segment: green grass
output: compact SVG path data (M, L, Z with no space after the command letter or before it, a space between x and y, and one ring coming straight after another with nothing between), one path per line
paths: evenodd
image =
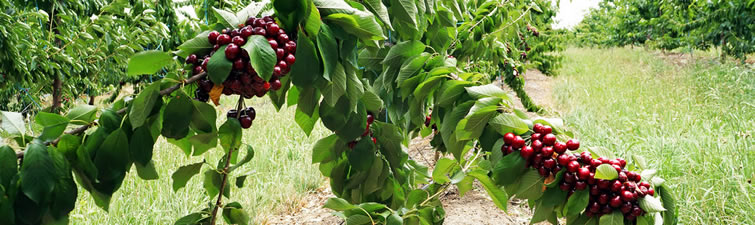
M751 183L755 175L755 71L733 64L718 64L716 59L700 59L695 63L679 66L641 48L620 49L569 49L565 52L566 60L560 76L554 80L554 95L557 101L556 107L585 146L603 146L613 150L625 158L635 154L643 155L673 189L681 224L755 224L755 187Z
M256 150L254 159L233 174L250 174L243 188L232 190L232 200L241 203L256 223L262 222L266 216L295 207L300 199L304 197L307 193L320 187L324 181L318 170L316 165L311 164L311 146L319 139L330 133L320 123L316 126L310 137L306 137L294 120L294 108L284 108L278 113L266 97L264 100L247 101L247 105L253 106L257 111L257 118L251 128L244 131L243 142L252 145ZM158 180L146 181L139 179L134 168L127 176L121 188L112 197L109 213L95 205L89 193L80 188L76 207L70 216L70 224L173 224L176 219L206 207L209 202L215 202L215 198L209 199L204 193L201 174L192 178L186 187L175 192L172 189L171 174L181 166L192 163L200 162L204 159L214 166L222 154L220 149L212 149L202 157L188 157L179 149L161 137L156 144L153 159L160 177ZM217 108L219 124L225 121L225 112L235 105L236 98L223 97L221 106Z

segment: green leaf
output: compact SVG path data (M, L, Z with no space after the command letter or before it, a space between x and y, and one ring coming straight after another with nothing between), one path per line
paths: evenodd
M179 167L171 176L173 182L172 186L174 191L177 191L186 185L188 181L195 175L199 173L202 166L205 163L203 162L196 163L187 165Z
M534 212L529 224L533 224L544 221L549 217L553 215L555 215L555 214L554 210L553 212L554 206L546 205L548 203L545 201L539 201L534 209Z
M222 84L226 79L229 75L232 68L233 63L226 58L225 54L225 50L228 45L224 45L219 48L211 57L208 63L207 68L208 78L215 84Z
M511 114L507 114L503 113L489 120L489 124L494 128L502 135L503 135L509 132L512 132L519 135L526 133L529 129L526 123L525 123L520 119L516 116Z
M24 159L19 175L20 189L28 198L38 204L42 204L50 198L55 185L55 180L58 178L55 172L54 164L45 145L34 142L29 145L24 155Z
M526 170L525 164L525 160L518 154L510 154L505 156L500 160L496 163L493 169L493 177L498 185L508 185L515 182ZM493 151L498 151L500 150L493 149Z
M192 213L177 220L174 224L175 225L195 225L200 224L200 220L201 222L202 220L207 218L205 217L204 217L202 213Z
M333 160L335 156L333 153L333 151L338 140L338 136L334 134L327 137L321 139L316 142L313 147L312 154L312 164L325 162Z
M606 148L602 147L589 147L588 149L592 154L593 158L605 157L606 158L613 159L617 158L614 153L614 152Z
M238 24L241 24L234 13L220 9L214 7L212 8L215 13L216 18L224 25L227 27L235 29L235 27L236 29Z
M131 159L139 165L144 166L151 162L153 152L154 140L151 133L150 128L146 126L142 126L134 130L129 141L129 150Z
M351 15L340 13L331 14L325 17L324 20L340 26L347 32L352 34L358 37L364 41L377 40L381 40L385 39L382 29L372 14L361 11Z
M238 149L241 144L241 140L242 132L241 126L238 120L234 119L228 119L220 128L218 134L220 141L221 145L225 150L225 152L230 152L231 150Z
M174 53L180 57L185 58L192 54L203 55L210 52L213 48L208 39L208 35L211 31L205 31L200 33L195 37L185 42L176 48L179 50Z
M433 180L437 183L442 184L444 184L451 181L450 180L446 174L450 172L457 164L458 163L454 160L447 158L442 158L437 161L435 168L433 169L432 176Z
M340 63L335 66L335 69L331 75L331 82L323 91L323 95L325 102L329 104L330 106L334 106L341 96L345 94L346 90L346 86L347 82L344 68Z
M404 58L421 54L425 50L425 46L422 42L415 40L407 41L401 42L390 48L389 52L387 54L383 60L381 64L393 64L397 60Z
M658 199L654 197L648 195L639 199L639 204L642 209L647 213L660 212L666 211L667 210L663 207L663 203Z
M622 213L618 210L614 210L612 214L606 214L600 217L599 224L602 225L623 225L624 223L624 217Z
M255 152L252 146L250 145L246 145L246 153L243 159L235 164L229 168L229 171L232 171L242 166L252 160L255 154Z
M98 174L97 179L103 181L111 181L120 177L121 180L131 165L131 162L129 158L129 142L126 134L123 129L117 129L108 135L103 142L101 147L97 150L94 162L98 170Z
M618 178L618 172L611 165L607 164L600 164L596 169L595 175L595 179L613 180L617 178Z
M349 203L345 200L341 198L329 198L326 202L323 207L331 209L338 211L343 211L356 208L357 207Z
M218 171L214 170L207 170L204 174L203 186L211 198L219 194L222 181L222 175ZM230 196L230 185L226 185L224 189L223 196L228 197Z
M322 76L320 59L317 53L315 45L311 39L300 31L300 34L297 41L296 58L296 63L291 66L290 76L293 84L300 87L311 87L318 78Z
M135 166L139 177L145 180L154 180L159 179L159 176L157 172L153 162L149 160L149 162L143 165L138 163Z
M193 153L190 155L196 156L201 155L210 149L216 147L218 139L217 133L214 132L210 133L203 133L197 134L188 138L188 143L194 147Z
M509 101L509 96L499 87L494 84L487 84L489 85L475 86L467 87L465 88L470 95L474 98L479 99L485 97L498 97L507 101Z
M85 125L90 124L96 117L96 107L94 106L83 104L79 104L73 108L66 114L66 118L70 119L72 124Z
M575 215L580 213L587 208L589 201L589 190L578 190L573 193L568 199L566 204L564 208L564 215L568 216Z
M265 9L269 2L250 2L246 7L236 13L236 17L238 21L243 22L245 22L248 18L253 17L260 17L261 12Z
M250 216L243 209L230 207L224 207L223 210L223 217L225 221L229 224L249 224L249 220Z
M68 124L69 120L61 115L51 113L43 112L39 112L35 118L35 121L40 125L44 127L39 139L44 142L53 140L59 137L65 130Z
M371 222L370 217L366 216L362 214L356 214L349 216L346 220L346 225L359 225L368 224Z
M388 29L393 30L389 16L388 11L386 7L382 2L381 0L366 0L362 2L365 3L366 7L378 17Z
M352 150L348 152L348 156L349 162L354 169L361 171L367 171L371 167L374 162L375 158L374 151L375 153L375 146L371 139L372 138L362 138L355 146Z
M241 176L240 176L236 178L236 180L235 184L237 188L243 188L245 180L246 180L247 176L245 175Z
M445 106L449 106L455 102L464 92L465 88L466 87L474 85L474 83L467 81L454 80L450 80L443 83L445 87L441 89L442 91L439 99L436 101L438 105L445 107Z
M677 213L675 208L676 204L673 196L669 189L662 185L663 186L656 186L656 191L661 198L663 206L666 210L665 212L662 212L664 225L671 225L677 223Z
M322 57L323 68L324 70L323 76L326 80L331 81L331 74L335 72L338 61L338 43L337 43L333 33L326 23L321 25L320 31L317 35L316 39L318 47L319 52ZM343 70L343 68L340 69Z
M271 78L273 74L273 70L277 62L277 58L275 50L271 47L266 38L260 35L251 35L247 40L246 44L241 47L248 52L250 59L249 61L251 65L257 73L262 79L267 81Z
M192 100L181 91L182 93L172 98L165 108L163 115L162 135L168 138L181 139L188 135L189 131L189 127L193 112L193 107Z
M10 187L11 181L18 171L18 166L17 162L18 162L15 151L11 148L7 146L0 146L0 187ZM0 193L4 193L1 190Z
M156 103L160 97L159 91L160 91L160 82L155 82L144 89L133 101L130 108L129 115L129 119L133 128L137 128L142 126L145 122L147 118L151 113Z
M403 223L403 219L398 213L394 212L395 213L391 213L391 215L386 218L386 225L402 225Z
M12 135L21 135L25 134L25 126L24 119L21 113L12 112L0 111L0 128Z
M364 104L367 110L371 112L379 112L382 107L383 109L383 101L375 93L368 89L366 89L363 95L361 100Z
M431 54L423 52L419 55L413 56L413 57L403 62L396 79L396 83L400 85L407 79L418 72L423 67L425 63L429 58Z
M543 183L544 179L535 169L530 169L525 172L520 179L521 183L518 190L515 194L518 198L528 199L535 200L541 197L543 193Z
M216 120L217 114L214 107L207 103L198 101L192 101L193 111L190 126L192 129L198 132L210 133L216 131Z
M319 110L313 110L313 113L311 117L302 112L298 106L295 112L295 121L299 126L305 133L308 137L310 135L315 125L319 119Z
M419 24L418 22L417 15L422 15L418 13L418 8L414 0L394 0L391 5L395 5L396 18L401 20L413 26L416 31Z
M320 30L320 26L323 25L321 18L322 18L319 11L315 6L315 2L310 2L311 9L308 11L310 11L309 15L305 20L304 26L303 26L305 31L310 35L314 36L318 34Z
M171 54L169 53L157 50L148 50L137 53L130 57L128 61L128 65L127 74L131 76L137 75L148 74L152 74L156 73L164 67L172 63L173 60Z
M474 170L469 173L469 176L475 177L483 186L497 207L505 211L507 210L508 194L503 190L496 186L493 182L487 175L486 171L478 170Z

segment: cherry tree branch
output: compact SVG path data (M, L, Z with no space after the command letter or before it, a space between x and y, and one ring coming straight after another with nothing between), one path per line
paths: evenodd
M208 74L205 72L193 76L188 78L184 80L180 83L170 87L162 90L159 92L160 96L165 96L170 94L185 85L195 82L200 79L206 76ZM78 135L84 133L88 129L95 125L94 123L90 123L65 132L65 134L74 135ZM117 114L122 115L126 113L128 108L125 107L117 111ZM55 146L60 141L60 137L59 137L51 142L47 143ZM23 158L25 152L16 152L17 158Z

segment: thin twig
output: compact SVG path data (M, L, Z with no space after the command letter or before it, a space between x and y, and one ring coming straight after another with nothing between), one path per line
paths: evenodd
M217 213L219 209L222 205L222 197L226 186L229 173L230 164L232 153L234 149L230 147L223 171L223 176L221 184L220 189L216 203L211 215L211 221L210 225L215 225L217 218ZM237 119L240 118L241 110L244 104L244 100L243 96L239 96L237 107Z
M168 95L182 86L188 84L195 82L200 79L206 76L206 73L201 73L188 78L180 83L162 90L158 93L162 96ZM82 133L94 125L94 123L90 123L65 132L65 134L73 135L77 135ZM128 108L124 107L116 112L117 114L121 115L125 114ZM56 146L60 140L60 136L58 138L46 144L50 144ZM24 152L17 152L17 158L21 158L24 156Z

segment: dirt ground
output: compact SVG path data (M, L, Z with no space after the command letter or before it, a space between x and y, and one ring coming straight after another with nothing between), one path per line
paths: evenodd
M528 224L532 213L525 201L517 199L510 201L508 207L508 212L504 212L496 207L481 185L476 184L474 189L461 196L456 188L449 188L440 198L446 212L445 224L464 225L511 224ZM329 197L335 197L331 192L328 184L324 183L322 187L302 200L300 204L301 208L288 212L283 212L263 219L262 224L295 224L299 225L344 224L343 220L336 216L332 215L333 211L322 207ZM538 104L550 111L553 107L552 90L552 78L544 75L536 70L529 70L525 75L525 89L532 99ZM431 138L415 138L410 144L409 152L410 158L431 168L435 165L435 152L429 144ZM508 91L516 107L522 109L522 105L510 89L504 86L504 90Z

